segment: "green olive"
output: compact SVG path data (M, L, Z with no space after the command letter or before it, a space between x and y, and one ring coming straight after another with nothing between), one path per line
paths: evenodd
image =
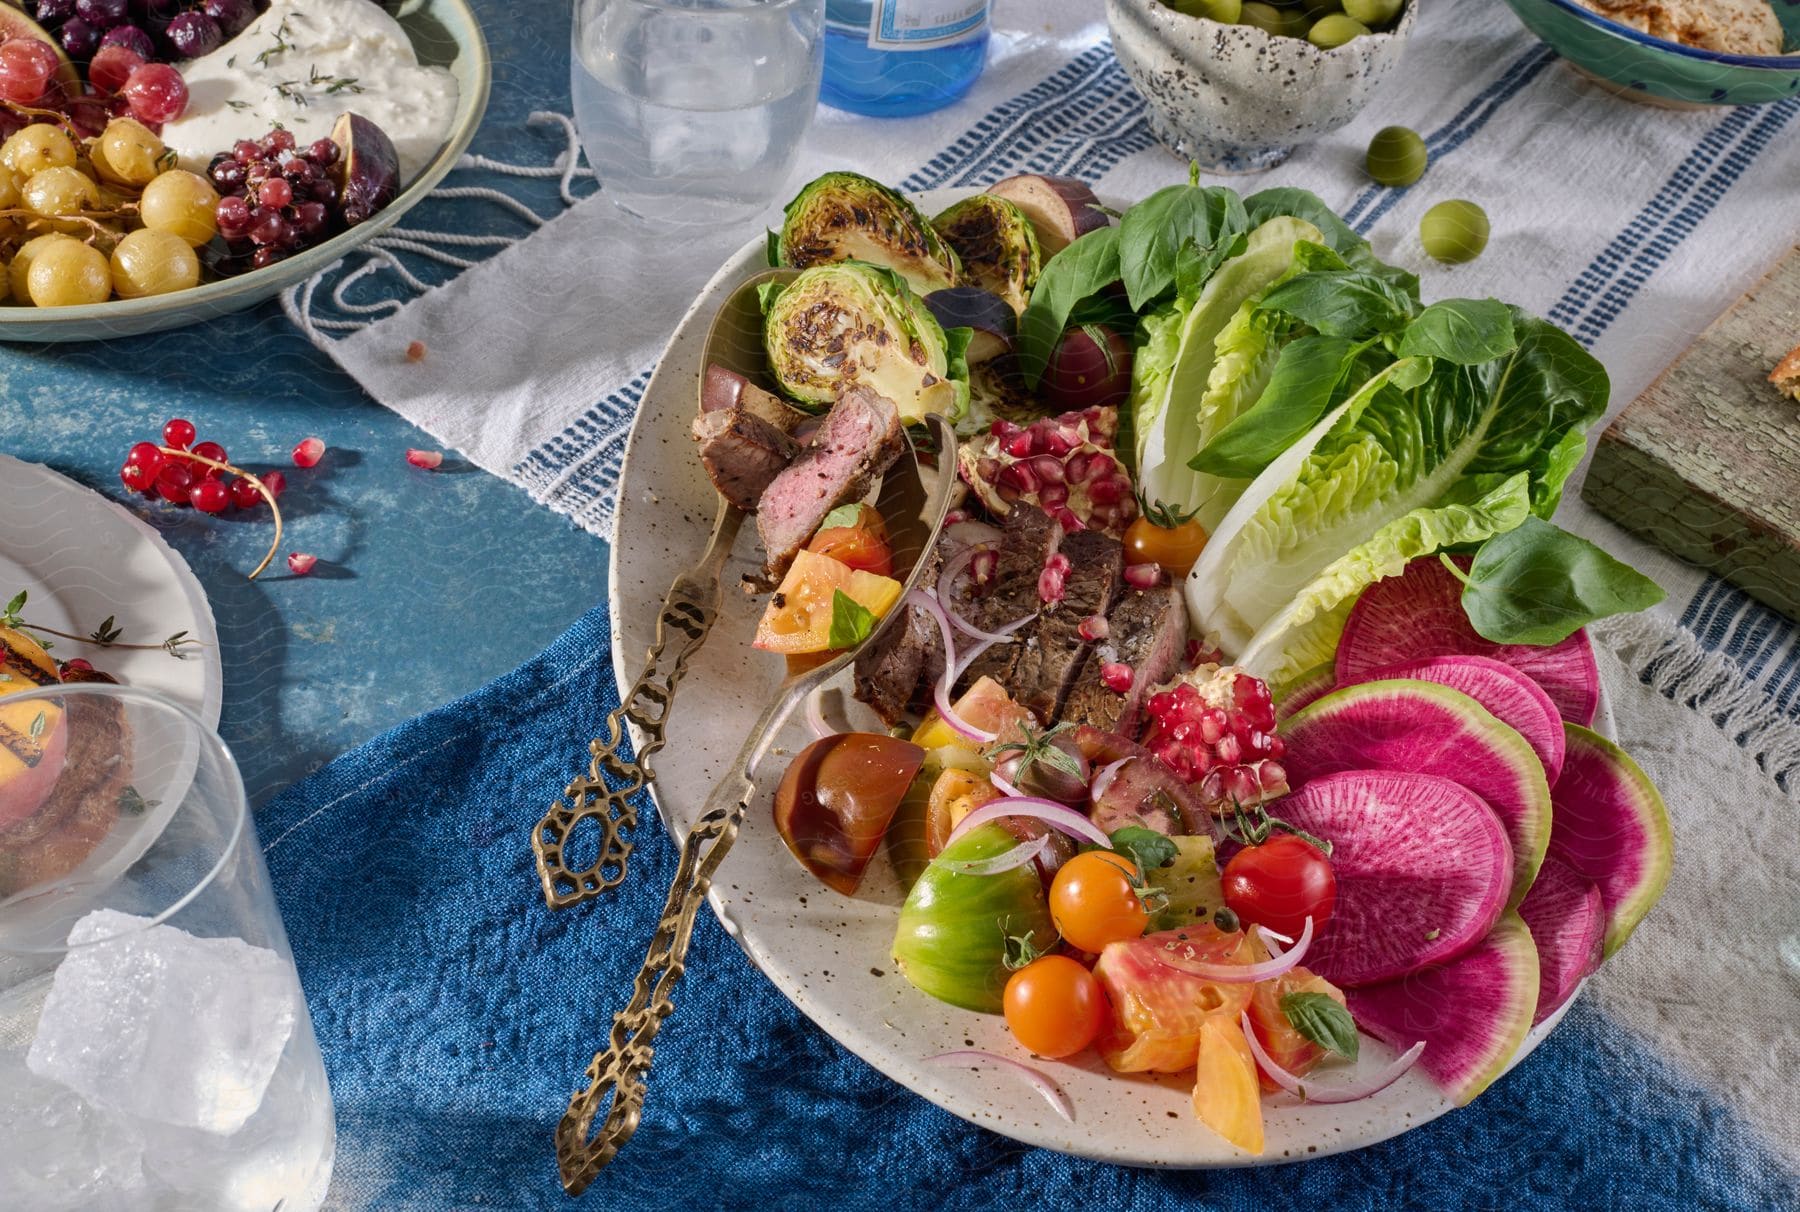
M1370 177L1381 185L1395 187L1411 185L1421 178L1429 163L1428 151L1421 136L1409 128L1390 125L1378 131L1372 139L1367 152L1366 165Z
M1346 15L1334 14L1323 17L1312 25L1307 37L1312 44L1321 49L1333 49L1371 32L1362 23Z
M1307 22L1304 14L1296 10L1281 9L1259 0L1246 0L1241 6L1241 14L1238 23L1258 28L1271 35L1301 38L1306 36Z
M1490 225L1485 211L1475 203L1464 200L1448 200L1435 205L1422 216L1420 227L1420 239L1426 253L1440 262L1454 264L1470 262L1480 256L1489 241Z
M1207 19L1226 24L1234 24L1239 21L1243 0L1166 0L1169 7L1190 16Z
M1404 6L1404 0L1343 0L1342 8L1348 15L1371 29L1385 28L1396 19Z

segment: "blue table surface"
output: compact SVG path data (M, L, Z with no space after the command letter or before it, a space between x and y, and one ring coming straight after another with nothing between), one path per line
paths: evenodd
M477 687L535 654L606 592L607 544L531 501L523 491L449 454L442 470L428 474L405 464L407 447L439 448L437 441L379 405L298 332L274 303L185 330L105 342L59 346L0 345L0 451L56 469L120 501L157 527L194 568L217 616L224 673L222 733L238 757L254 805L386 727ZM127 495L116 474L131 443L155 437L170 416L185 416L242 464L283 467L289 476L283 549L316 553L321 565L308 579L288 578L279 562L257 583L244 579L269 544L267 514L214 518ZM498 159L545 164L561 145L561 133L525 127L530 111L568 111L568 6L475 0L493 56L494 82L486 118L471 150ZM287 454L298 439L316 433L331 449L314 472L295 471ZM508 186L546 215L558 208L553 181Z

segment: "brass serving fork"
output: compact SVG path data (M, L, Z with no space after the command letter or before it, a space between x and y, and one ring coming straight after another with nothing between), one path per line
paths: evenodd
M736 838L755 789L754 772L792 711L817 687L831 680L854 661L859 646L816 668L790 675L747 735L730 772L718 782L681 847L677 870L627 1006L614 1015L607 1047L596 1055L586 1070L586 1087L573 1096L556 1132L556 1149L562 1184L571 1195L579 1195L633 1134L639 1123L655 1036L673 1009L673 990L683 973L696 915L720 866ZM954 494L956 437L943 417L928 418L937 446L936 469L906 456L884 477L877 507L886 521L896 561L910 561L904 580L909 591L918 582ZM887 627L901 625L906 609L897 605L864 644L873 643ZM610 1097L610 1108L597 1131L593 1122Z
M720 575L746 515L721 497L708 546L698 561L676 578L665 596L654 637L640 674L605 721L607 735L590 741L588 772L573 779L534 827L531 840L542 892L550 909L562 909L596 897L625 880L632 843L622 835L638 823L632 798L654 780L653 757L666 743L666 722L679 684L717 619L721 600ZM758 380L764 372L760 286L793 277L795 270L774 270L756 274L731 293L712 322L704 345L703 366L719 365ZM600 827L598 856L591 865L578 870L566 862L565 846L577 825L591 817ZM642 739L631 760L621 752L629 722Z

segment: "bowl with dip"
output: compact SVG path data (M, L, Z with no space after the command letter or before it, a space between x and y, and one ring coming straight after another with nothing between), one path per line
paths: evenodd
M43 343L108 339L182 327L255 306L326 268L391 227L440 183L468 147L487 107L491 70L486 41L466 0L408 0L391 12L369 0L275 0L250 26L210 54L179 65L190 92L187 111L163 128L161 139L183 168L205 175L210 159L241 138L257 138L278 124L294 132L298 146L329 136L340 112L354 112L384 129L399 158L399 191L392 201L364 221L272 265L156 296L63 307L0 306L0 341Z

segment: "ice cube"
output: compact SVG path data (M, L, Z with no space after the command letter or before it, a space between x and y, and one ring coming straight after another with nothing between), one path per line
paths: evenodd
M71 1089L36 1077L27 1069L23 1052L0 1049L0 1158L0 1206L44 1212L75 1212L80 1209L139 1207L146 1186L142 1166L143 1145L126 1126L99 1114Z
M297 1019L298 991L291 969L276 952L233 938L202 938L168 925L146 926L147 920L104 908L82 917L70 932L71 949L57 969L26 1061L33 1073L71 1088L99 1108L152 1121L228 1134L237 1131L259 1106Z

